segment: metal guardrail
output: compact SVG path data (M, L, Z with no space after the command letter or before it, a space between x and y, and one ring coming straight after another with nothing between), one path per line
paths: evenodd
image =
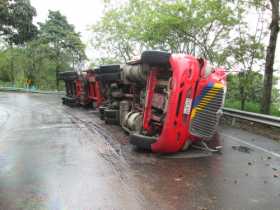
M223 114L230 117L242 119L250 121L255 122L262 124L280 128L280 117L275 117L273 116L256 113L243 111L234 109L227 108L223 108Z
M58 94L58 95L66 93L63 91L46 91L38 90L30 89L22 88L6 87L0 87L0 91L4 91L19 92L37 93L40 94Z

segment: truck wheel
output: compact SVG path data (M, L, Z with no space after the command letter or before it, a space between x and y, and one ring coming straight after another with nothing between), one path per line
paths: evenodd
M120 72L121 70L120 65L116 64L112 64L114 65L103 65L101 66L97 69L95 71L96 74L100 74L113 73Z
M115 125L119 125L119 120L115 119L107 118L105 118L105 123L108 124Z
M169 65L169 59L171 55L170 53L161 51L144 51L141 56L141 59L142 63L147 64L154 66L161 65Z
M104 108L103 106L99 108L100 118L102 120L104 120L104 114L105 106Z
M119 115L119 110L110 109L106 109L105 108L104 113L105 118L118 119Z
M118 73L107 73L97 74L96 76L96 80L99 81L116 81L120 80L120 72L116 72Z
M78 79L78 75L77 72L73 72L75 71L71 72L70 71L68 72L63 72L59 73L58 78L61 80L68 80L70 81Z

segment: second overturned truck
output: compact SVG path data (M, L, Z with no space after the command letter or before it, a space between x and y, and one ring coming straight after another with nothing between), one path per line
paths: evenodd
M177 54L173 54L157 51L146 51L141 54L141 59L133 61L123 65L109 65L101 66L93 71L94 77L94 81L98 83L98 91L103 101L98 103L101 118L107 123L118 124L129 134L130 143L140 148L162 153L173 153L186 149L193 143L199 141L206 141L211 139L215 133L219 119L222 113L221 109L223 105L226 91L226 74L224 68L213 68L206 60L189 55Z

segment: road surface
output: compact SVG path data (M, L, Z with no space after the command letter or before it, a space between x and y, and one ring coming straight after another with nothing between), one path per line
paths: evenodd
M24 209L76 210L104 210L169 209L226 209L280 209L280 143L240 130L229 128L219 128L219 133L212 142L223 145L222 154L211 154L200 151L193 150L175 155L157 155L145 152L137 151L128 143L126 134L122 132L119 127L106 125L99 119L95 111L78 108L71 108L61 105L60 96L22 93L8 93L0 92L0 210Z

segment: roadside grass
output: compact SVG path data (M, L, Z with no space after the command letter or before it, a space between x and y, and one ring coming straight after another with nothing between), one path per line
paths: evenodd
M244 111L252 112L256 113L260 113L260 106L259 104L255 102L250 101L245 103L245 109ZM240 101L236 100L226 100L225 103L225 107L230 108L236 109L240 110L241 105ZM274 116L280 117L280 109L278 104L278 108L274 103L271 107L271 115Z
M56 91L56 88L51 88L47 85L45 84L46 85L34 86L28 87L28 86L22 83L20 83L4 82L0 80L0 87L15 88L20 88L36 90L49 91ZM59 85L59 90L64 92L65 88L64 82L60 82Z
M0 87L16 87L13 83L9 82L4 82L0 81Z

